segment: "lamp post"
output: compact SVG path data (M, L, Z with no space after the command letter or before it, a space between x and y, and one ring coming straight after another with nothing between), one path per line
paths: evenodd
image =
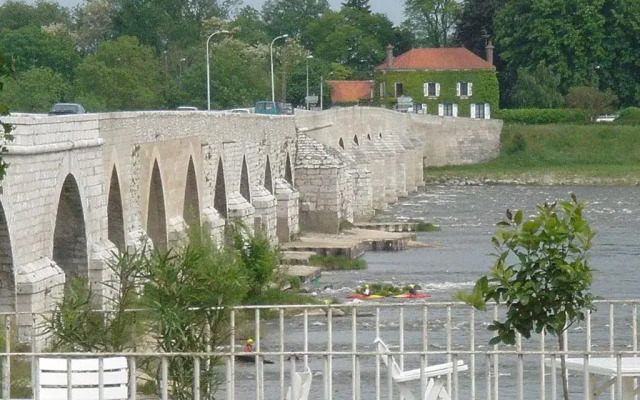
M215 35L220 34L226 34L230 33L229 31L225 30L217 30L208 36L206 43L206 58L207 80L207 110L210 110L210 102L211 104L210 97L210 74L209 53L209 42L211 38Z
M286 34L285 34L275 38L271 41L270 48L270 56L271 78L271 86L272 102L275 103L275 99L274 80L274 73L273 52L273 45L275 41L282 38L286 38L290 35Z
M309 54L306 57L306 94L305 101L306 109L309 110L309 104L308 100L309 96L309 60L313 58L313 55Z

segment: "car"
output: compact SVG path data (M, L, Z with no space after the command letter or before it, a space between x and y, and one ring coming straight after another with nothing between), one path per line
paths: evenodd
M192 106L178 106L176 109L176 110L181 111L198 111L198 107Z
M234 109L230 110L230 113L233 114L241 114L250 113L252 112L248 109L244 108L240 108L238 109Z
M78 114L82 114L86 113L86 112L82 105L75 103L55 103L52 107L48 114L51 115L61 115Z

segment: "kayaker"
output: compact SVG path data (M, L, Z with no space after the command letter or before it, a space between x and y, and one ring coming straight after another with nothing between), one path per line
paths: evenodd
M368 284L365 284L364 287L364 289L362 293L365 296L370 296L371 294L370 289Z
M248 338L244 347L243 348L243 352L253 352L253 344L254 342L252 338Z
M413 295L417 294L416 285L414 284L410 284L409 287L408 293L412 295Z

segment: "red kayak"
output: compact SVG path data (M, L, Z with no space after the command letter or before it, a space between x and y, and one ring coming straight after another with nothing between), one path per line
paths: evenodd
M426 298L430 297L430 295L425 293L417 293L413 294L409 293L405 293L403 294L392 296L395 298L413 299L420 298Z

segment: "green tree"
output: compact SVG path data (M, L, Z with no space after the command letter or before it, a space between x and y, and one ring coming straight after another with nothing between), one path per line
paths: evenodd
M514 106L521 108L554 108L563 106L564 99L559 90L560 78L551 69L542 62L535 69L531 70L520 67L517 72L517 80L514 87L513 102Z
M136 38L124 36L115 41L102 42L96 54L86 57L76 70L76 77L75 86L76 100L81 101L88 109L111 110L132 110L165 108L166 79L161 70L160 64L152 49L145 46L141 46Z
M325 14L330 11L328 0L267 0L262 7L262 17L272 38L273 37L287 33L290 37L296 37L300 35L305 27L312 21L321 17Z
M492 240L497 252L496 259L489 275L479 279L471 293L461 292L455 296L481 310L485 310L487 301L503 302L507 308L503 323L495 320L488 328L496 333L490 344L502 343L513 345L516 341L516 332L529 339L533 331L539 334L544 331L557 336L560 352L564 351L563 332L575 322L584 320L586 310L594 310L594 297L589 291L592 281L592 272L587 262L587 255L594 233L582 215L587 203L581 202L572 194L571 201L536 206L537 216L524 222L522 210L506 213L507 219L499 223L496 233ZM568 385L566 379L566 357L562 354L561 361L564 398L568 400Z
M23 73L16 74L14 79L8 77L4 90L0 95L0 100L11 101L11 107L13 111L28 112L37 112L41 113L46 112L50 109L52 105L63 100L69 100L70 86L61 74L55 72L49 68L33 68Z
M234 252L227 249L219 250L205 231L198 229L189 231L189 240L187 246L177 252L165 254L156 253L148 266L144 289L144 302L149 309L148 316L153 324L151 331L155 333L159 349L164 352L204 352L223 344L230 332L228 321L231 306L239 304L247 293L247 282L242 263L237 260ZM193 357L171 357L168 364L170 383L170 398L180 400L193 399ZM200 397L204 399L212 399L216 389L217 358L201 361L202 383Z
M610 88L617 94L623 106L640 105L640 64L638 57L640 50L640 2L620 0L605 0L603 14L606 20L605 29L604 53L606 56L602 62L596 66L595 71L600 79L598 83L600 89Z
M369 0L348 0L345 2L341 3L342 7L345 8L349 8L360 11L368 13L371 13L371 9L369 4Z
M203 22L212 17L228 19L241 0L170 0L110 0L114 6L113 17L113 23L116 36L124 35L137 37L141 44L153 47L159 53L168 50L168 46L181 47L193 46L200 42L203 35Z
M113 4L108 0L88 0L81 5L76 7L74 11L74 17L75 21L74 25L77 45L85 54L95 54L100 43L113 38L114 34L113 25L111 14L113 11Z
M74 67L80 62L81 58L70 35L66 33L61 34L49 33L44 29L36 26L27 26L11 31L4 31L0 37L0 46L5 54L15 59L15 67L17 72L25 72L35 67L47 67L58 73L62 74L67 80L71 80Z
M496 42L500 49L501 56L506 65L505 69L514 73L520 67L526 68L535 66L544 61L561 79L560 90L564 95L570 86L581 86L589 83L593 76L594 68L604 58L605 19L601 12L604 0L568 0L560 2L551 2L544 0L511 0L497 12L494 22Z
M488 40L494 38L493 22L496 14L499 9L504 6L507 0L465 0L463 3L461 14L457 24L456 33L456 42L471 51L475 54L483 58L485 57L485 50ZM496 63L500 51L494 52L494 63Z
M254 8L247 6L240 11L233 22L230 23L230 28L236 28L240 30L234 33L234 37L250 45L262 44L269 43L272 38L268 35L266 26L262 20L259 11Z
M455 32L455 28L461 12L461 5L455 0L405 0L405 14L407 18L403 24L410 28L416 35L421 45L425 45L431 47L448 47L452 45Z
M602 114L611 112L617 109L618 102L618 98L611 90L601 91L594 87L571 87L566 97L566 107L584 110L589 117L591 121L595 121L596 116Z
M28 26L34 26L39 27L46 26L51 24L60 23L66 26L71 26L71 19L69 10L56 2L50 1L37 1L35 5L29 5L24 2L10 0L0 6L0 32L4 29L11 30L16 30Z
M11 136L12 126L13 125L0 121L0 184L7 173L6 172L8 165L3 159L2 154L6 152L6 144L14 139L12 135ZM2 91L4 84L4 78L14 74L14 69L12 60L8 59L0 52L0 92ZM0 116L8 115L9 111L8 104L0 98Z
M213 109L243 107L250 107L258 100L270 97L269 55L268 45L251 46L244 42L231 38L227 38L210 46L210 60L211 100ZM182 75L183 95L183 104L190 104L206 108L207 100L206 64L204 58L200 57L195 60L193 64L184 70Z

